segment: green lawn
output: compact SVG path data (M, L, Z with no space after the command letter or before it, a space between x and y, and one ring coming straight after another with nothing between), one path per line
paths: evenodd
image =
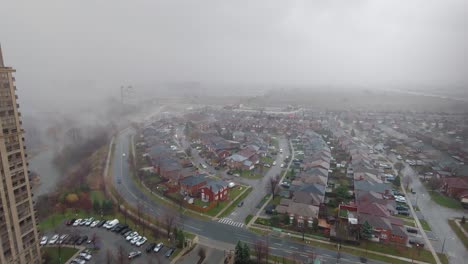
M431 227L430 226L427 222L428 221L422 220L420 220L421 225L425 231L431 231Z
M245 191L245 187L246 186L237 186L229 190L229 200L219 202L218 204L209 210L204 214L206 214L210 216L215 216L223 209L228 205L230 201L235 200L240 194L244 189ZM203 203L204 205L208 205L208 203ZM199 199L194 199L199 201L202 202ZM243 188L241 189L240 187L241 187Z
M261 156L260 161L265 164L270 164L271 166L274 160L272 159L274 158L268 157L262 157Z
M263 175L258 173L252 172L254 171L243 170L242 172L241 170L240 176L244 178L251 179L259 179L263 177Z
M247 224L250 222L253 217L254 216L250 214L245 218L244 223Z
M449 208L458 209L462 209L462 205L461 205L460 201L459 201L455 199L444 195L437 192L428 190L429 193L433 201L442 206Z
M403 220L405 225L414 227L415 226L415 222L410 220L404 219Z
M67 262L78 250L73 248L67 247L62 247L59 249L59 247L44 247L40 249L44 259L47 255L49 258L47 262L49 264L62 264ZM61 257L59 262L59 252L60 250L60 257Z
M449 219L448 222L452 229L456 234L462 242L467 250L468 250L468 237L466 237L460 228L456 224L454 220Z
M249 186L247 190L234 201L219 217L221 218L226 216L230 214L234 209L234 208L238 206L238 203L246 198L250 193L253 189L253 188Z

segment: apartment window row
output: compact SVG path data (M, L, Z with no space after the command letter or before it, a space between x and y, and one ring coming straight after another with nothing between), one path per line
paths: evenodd
M14 110L10 110L6 111L0 111L0 118L7 116L14 116Z

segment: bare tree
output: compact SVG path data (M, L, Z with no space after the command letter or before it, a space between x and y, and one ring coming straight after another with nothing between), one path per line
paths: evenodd
M165 214L164 218L164 222L167 233L167 237L169 238L172 230L174 226L176 218L176 214L173 213L173 212L169 212Z
M254 251L257 261L258 264L263 263L264 259L266 264L267 262L268 264L269 249L268 242L263 240L257 240L254 245Z
M433 176L429 181L429 186L432 191L436 190L440 188L442 184L442 180L438 178L435 176Z
M280 175L275 175L277 176L272 176L267 182L267 187L266 185L267 191L269 191L271 194L273 200L275 197L275 195L277 195L279 191L278 185L280 180Z

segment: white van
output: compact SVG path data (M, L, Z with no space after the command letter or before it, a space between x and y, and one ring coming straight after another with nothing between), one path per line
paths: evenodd
M112 228L119 223L119 220L117 219L115 219L111 221L105 225L105 228L110 229Z

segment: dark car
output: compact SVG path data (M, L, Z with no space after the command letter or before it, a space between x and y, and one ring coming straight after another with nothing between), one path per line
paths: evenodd
M119 234L125 234L126 232L130 230L130 228L128 227L124 227L123 229L119 231Z
M174 248L170 248L167 252L166 250L165 257L169 258L174 252L175 251Z
M154 248L156 245L156 243L151 243L147 246L146 251L148 253L152 252Z
M115 232L120 233L123 229L128 228L128 225L126 224L122 224L114 230Z
M276 212L275 205L271 204L272 205L268 205L265 209L265 213L268 214L274 214Z
M228 176L229 175L233 175L233 172L229 170L230 171L227 171Z
M123 224L119 224L121 223L117 224L109 230L111 230L111 231L115 232L120 228L124 225Z
M70 219L66 221L66 225L69 226L73 224L76 220L77 219Z
M88 240L88 236L85 235L85 236L80 237L76 242L75 244L77 245L81 245L82 244L86 241Z
M417 234L418 232L418 230L413 228L408 228L406 229L408 233L412 233Z
M102 227L106 222L106 220L102 220L95 226L100 227Z
M409 216L409 211L403 211L399 210L398 213L398 214L406 216Z
M70 239L70 243L68 244L75 245L76 245L76 242L77 244L79 239L80 241L81 237L77 235L75 235L71 238L73 239Z
M237 206L240 207L242 207L244 205L244 201L240 201L242 202L239 202Z
M396 210L401 211L407 211L409 208L406 206L401 205L397 205L396 208Z
M133 232L133 230L129 228L127 231L122 234L125 238L126 237Z

